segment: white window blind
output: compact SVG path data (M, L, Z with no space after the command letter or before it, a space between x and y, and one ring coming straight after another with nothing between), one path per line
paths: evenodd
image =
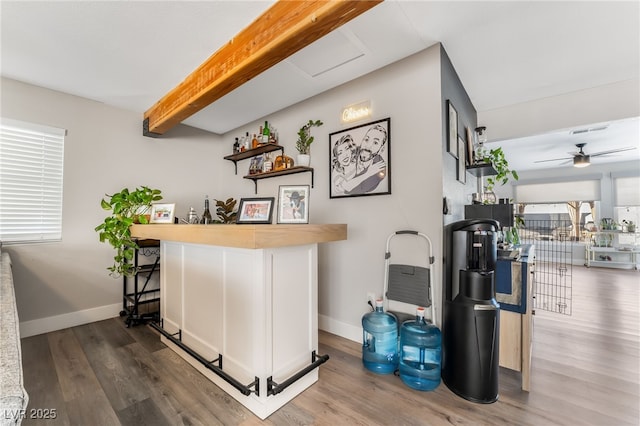
M640 177L635 176L633 177L620 177L614 178L615 206L640 206Z
M61 240L62 232L63 163L65 130L3 118L0 122L0 240L4 243L17 243L55 241Z
M549 183L529 184L518 184L514 189L515 198L517 203L526 203L539 204L572 201L596 201L600 200L600 180L585 180L583 181L573 181Z

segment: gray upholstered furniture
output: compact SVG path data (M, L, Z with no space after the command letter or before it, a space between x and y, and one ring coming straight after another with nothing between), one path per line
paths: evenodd
M10 258L8 253L3 252L0 244L0 425L19 425L26 412L28 397L23 385L23 376L19 327Z

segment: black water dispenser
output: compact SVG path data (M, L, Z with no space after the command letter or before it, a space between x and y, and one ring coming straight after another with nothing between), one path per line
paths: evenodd
M492 403L498 399L499 347L499 306L495 298L495 287L494 274L497 258L497 233L500 227L497 221L489 219L471 219L456 222L445 226L444 257L444 289L442 334L443 340L442 379L449 389L461 397L470 401L480 403Z

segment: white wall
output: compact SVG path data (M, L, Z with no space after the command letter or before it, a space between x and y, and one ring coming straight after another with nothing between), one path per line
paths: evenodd
M105 268L111 264L113 253L108 245L99 243L94 227L108 214L100 208L100 198L126 187L145 185L162 189L166 200L176 201L184 206L201 200L206 192L218 186L222 173L216 166L225 152L220 137L184 126L174 130L172 139L154 139L142 137L142 115L109 107L100 103L2 78L2 116L68 129L65 141L65 162L62 242L32 245L4 245L12 258L19 315L26 335L75 324L79 321L88 321L116 315L120 309L122 284L109 276Z
M277 128L286 153L293 156L297 129L311 119L324 121L324 126L312 129L316 140L312 146L311 166L315 168L315 187L311 190L310 207L310 221L316 223L348 223L348 241L319 245L319 318L321 328L354 340L361 340L361 317L368 309L366 296L369 291L382 295L384 272L384 253L387 236L398 230L413 229L426 233L432 240L437 258L441 261L442 221L441 209L442 189L442 162L431 160L441 158L442 140L441 126L439 45L267 117ZM391 118L391 171L392 195L329 199L329 134L349 127L387 117ZM369 119L349 125L340 124L340 113L343 107L364 100L371 100L374 115ZM392 255L394 260L406 260L416 264L426 261L426 247L414 246L415 241L398 240ZM276 179L264 180L258 182L259 196L277 196L278 186L288 184L308 184L310 179L305 173ZM264 119L225 135L225 142L230 148L233 138L247 131L255 132ZM441 276L440 263L436 262L435 269L436 277ZM245 171L249 164L239 163L239 169Z
M317 140L312 147L312 165L315 169L315 184L310 197L310 219L312 223L348 223L348 241L320 245L319 254L319 309L321 328L357 340L361 338L360 318L367 309L366 295L369 291L381 294L384 274L384 252L386 236L400 229L416 229L432 237L437 260L441 260L441 231L442 167L438 159L442 157L439 45L418 54L265 118L276 126L287 154L293 155L297 129L310 119L321 119L325 125L312 131ZM110 278L106 269L114 254L108 245L100 243L94 229L107 214L98 205L103 194L143 185L161 189L166 202L177 202L177 215L184 217L191 205L200 212L205 193L212 199L255 197L253 182L242 178L248 167L248 161L238 163L238 175L234 175L233 163L222 159L230 152L234 137L248 132L255 133L264 118L221 137L182 125L158 140L142 137L142 114L112 108L96 102L2 78L2 116L69 129L65 144L65 166L62 243L4 246L13 258L17 302L24 336L117 315L121 302L121 281ZM369 121L391 117L391 166L392 194L329 200L328 134L349 127L339 124L341 107L366 99L371 100L375 114ZM279 184L310 184L309 173L258 181L258 196L277 196ZM427 255L418 247L403 247L392 254L411 263L419 263ZM436 283L440 282L440 262L435 262Z

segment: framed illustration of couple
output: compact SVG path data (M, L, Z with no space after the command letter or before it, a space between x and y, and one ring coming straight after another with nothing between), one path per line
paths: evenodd
M329 134L330 184L330 198L339 198L359 196L391 194L390 143L390 117Z

